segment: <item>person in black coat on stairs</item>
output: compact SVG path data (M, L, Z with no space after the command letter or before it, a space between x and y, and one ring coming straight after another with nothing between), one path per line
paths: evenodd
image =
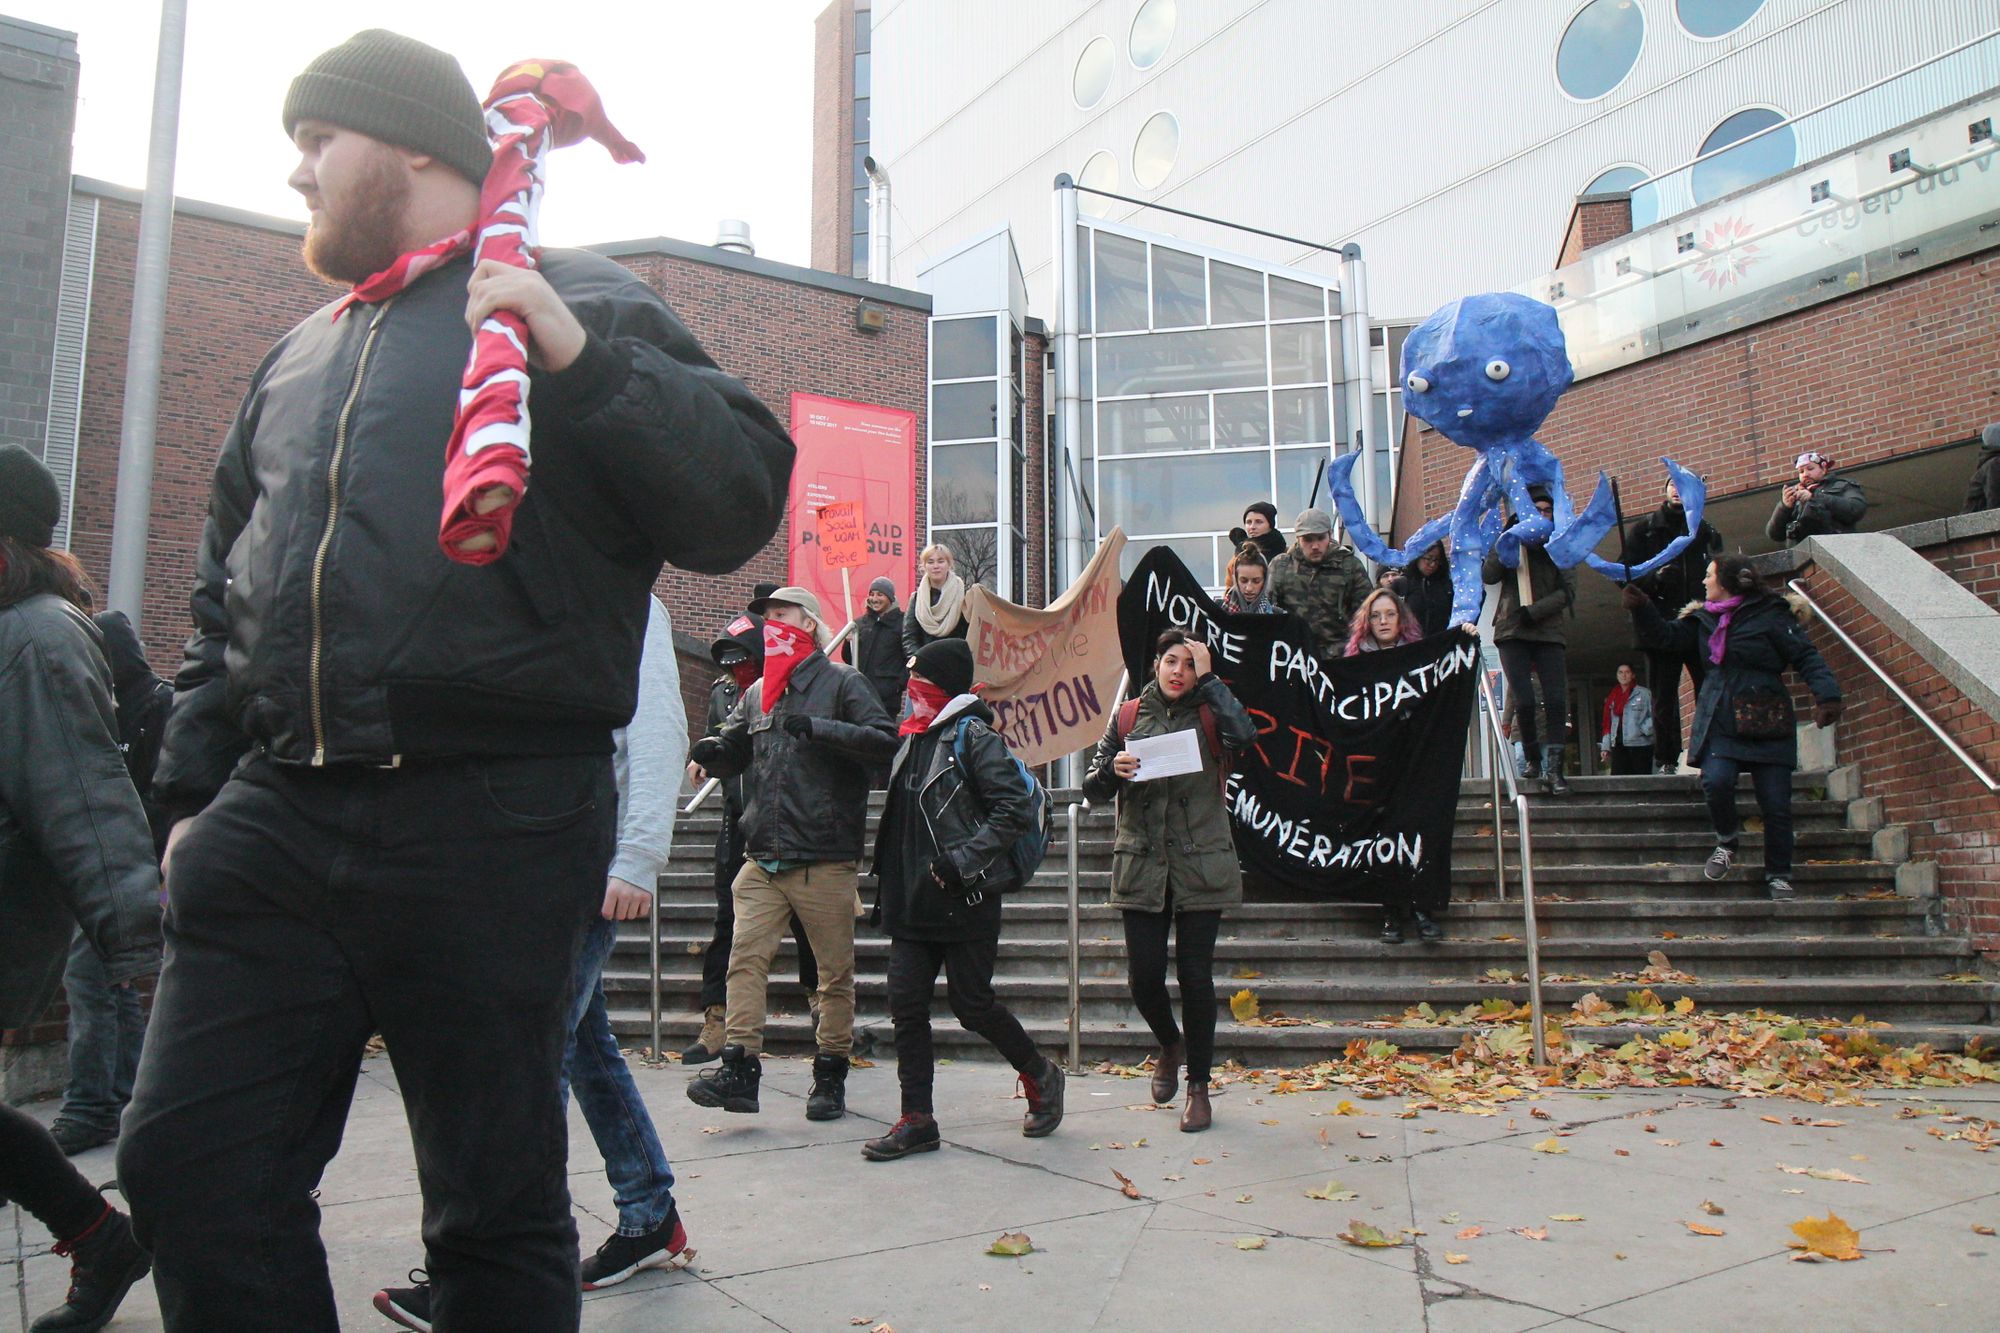
M1658 773L1677 773L1682 749L1682 725L1680 709L1680 678L1685 669L1698 696L1706 671L1706 663L1697 659L1684 659L1676 653L1646 650L1647 684L1652 696L1654 712L1653 762ZM1719 532L1705 519L1682 554L1649 575L1635 581L1664 619L1672 619L1691 598L1701 596L1707 566L1723 545ZM1686 514L1675 482L1667 480L1663 504L1636 527L1623 558L1634 565L1643 563L1665 549L1677 537L1687 532Z
M845 660L861 672L875 688L889 718L900 720L909 670L903 644L904 612L897 606L895 584L887 577L876 577L869 586L863 614L857 618L851 638L843 650Z
M1031 793L986 705L970 692L974 662L966 641L946 638L920 648L910 679L911 716L902 723L903 746L893 761L887 801L875 844L878 925L893 940L887 970L888 995L897 1048L902 1115L886 1135L863 1144L863 1157L879 1162L936 1149L941 1141L933 1106L932 997L940 967L946 972L949 1005L962 1026L986 1039L1016 1069L1027 1098L1023 1136L1039 1138L1053 1132L1063 1117L1064 1072L1039 1052L1016 1018L995 997L992 980L1000 938L1003 893L1020 885L1008 847L1031 830Z

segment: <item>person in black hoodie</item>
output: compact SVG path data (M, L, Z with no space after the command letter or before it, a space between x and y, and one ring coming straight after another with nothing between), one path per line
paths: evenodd
M943 639L920 648L910 679L911 715L900 727L905 742L893 762L887 802L875 845L878 924L893 940L888 966L889 999L897 1049L902 1115L886 1135L863 1144L863 1157L880 1162L936 1149L941 1141L933 1106L932 997L940 967L946 972L948 1001L961 1025L989 1041L1016 1068L1029 1105L1021 1130L1026 1137L1046 1137L1063 1119L1064 1073L1037 1050L1017 1019L995 998L992 983L1001 927L1002 894L1020 883L1007 852L1010 844L1029 830L1030 794L987 705L972 695L973 657L964 640Z
M695 1041L682 1052L683 1065L699 1065L720 1059L726 1015L726 981L734 927L733 880L743 861L745 841L741 823L745 807L745 775L719 779L723 804L723 822L716 839L714 883L717 907L713 934L704 952L700 1001L705 1022ZM705 736L718 736L741 696L760 675L763 663L763 617L748 613L734 618L711 644L711 657L721 670L711 687ZM798 979L815 1022L819 1012L817 967L805 929L794 912L789 922L798 957ZM708 772L692 760L687 767L689 780L698 785L708 780Z
M1229 534L1233 548L1239 550L1247 543L1255 543L1262 552L1266 561L1274 560L1288 549L1287 541L1277 527L1277 509L1270 501L1257 501L1247 507L1243 515L1243 526L1231 529Z
M895 585L888 577L876 577L869 586L863 614L857 618L850 640L843 648L844 659L862 673L875 688L889 717L900 720L909 668L903 642L904 612L897 606Z
M1658 773L1676 773L1682 749L1682 726L1680 712L1680 677L1685 669L1698 695L1708 666L1697 657L1685 657L1675 651L1644 649L1654 712L1653 762ZM1676 618L1688 601L1701 596L1707 567L1722 546L1721 535L1706 519L1680 556L1636 582L1665 620ZM1667 480L1661 507L1642 521L1632 534L1625 559L1634 566L1650 559L1687 531L1685 511L1675 482Z
M1427 549L1390 584L1420 625L1424 638L1434 637L1449 627L1453 596L1451 573L1444 543L1439 541Z
M68 1075L63 1104L50 1130L66 1154L72 1155L115 1140L120 1115L130 1099L147 1020L136 989L108 984L102 960L81 931L73 942L64 978L64 993L69 1008ZM111 672L120 751L146 815L156 854L164 831L151 795L152 774L173 694L172 686L153 672L128 618L122 612L106 611L92 617L103 637L104 655Z
M2000 423L1986 425L1981 434L1982 448L1968 485L1962 513L1970 514L2000 507Z

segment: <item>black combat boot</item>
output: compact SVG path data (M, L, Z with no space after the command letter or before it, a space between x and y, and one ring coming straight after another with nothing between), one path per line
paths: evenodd
M71 1276L65 1303L33 1320L29 1333L92 1333L109 1322L131 1286L150 1270L150 1257L135 1239L127 1216L107 1206L97 1222L80 1236L53 1246L55 1253L72 1259Z
M806 1118L815 1121L828 1121L841 1118L845 1113L845 1085L849 1064L848 1055L819 1053L813 1059L813 1081L807 1103Z
M742 1045L724 1045L721 1054L722 1063L719 1068L705 1071L687 1085L687 1097L695 1104L737 1113L759 1113L759 1091L761 1079L761 1063L759 1057L747 1054Z
M1023 1118L1022 1133L1025 1137L1043 1137L1052 1133L1061 1122L1064 1114L1065 1072L1054 1061L1044 1058L1042 1071L1036 1076L1018 1074L1029 1107Z

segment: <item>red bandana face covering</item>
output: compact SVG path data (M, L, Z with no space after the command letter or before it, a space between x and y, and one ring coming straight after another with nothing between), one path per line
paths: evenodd
M760 676L758 665L746 659L733 664L728 668L740 689L747 690Z
M901 723L899 735L919 734L927 730L933 721L952 697L942 688L920 677L913 676L908 679L908 694L912 714Z
M764 627L764 656L761 703L763 713L770 713L787 686L791 673L818 649L815 637L803 629L774 620L767 620Z

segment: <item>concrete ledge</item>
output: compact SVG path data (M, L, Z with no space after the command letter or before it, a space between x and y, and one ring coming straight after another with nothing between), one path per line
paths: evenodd
M1886 816L1883 797L1875 796L1848 802L1845 826L1851 830L1872 832L1884 826Z
M1795 553L1825 568L1860 604L1913 648L1934 669L1990 717L2000 721L2000 615L1897 537L1883 532L1812 537L1801 543Z
M1879 535L1888 536L1917 549L1983 536L2000 532L2000 508L1969 514L1961 514L1881 531Z
M1939 867L1935 861L1910 861L1897 866L1895 873L1896 893L1904 898L1936 899L1939 895Z

